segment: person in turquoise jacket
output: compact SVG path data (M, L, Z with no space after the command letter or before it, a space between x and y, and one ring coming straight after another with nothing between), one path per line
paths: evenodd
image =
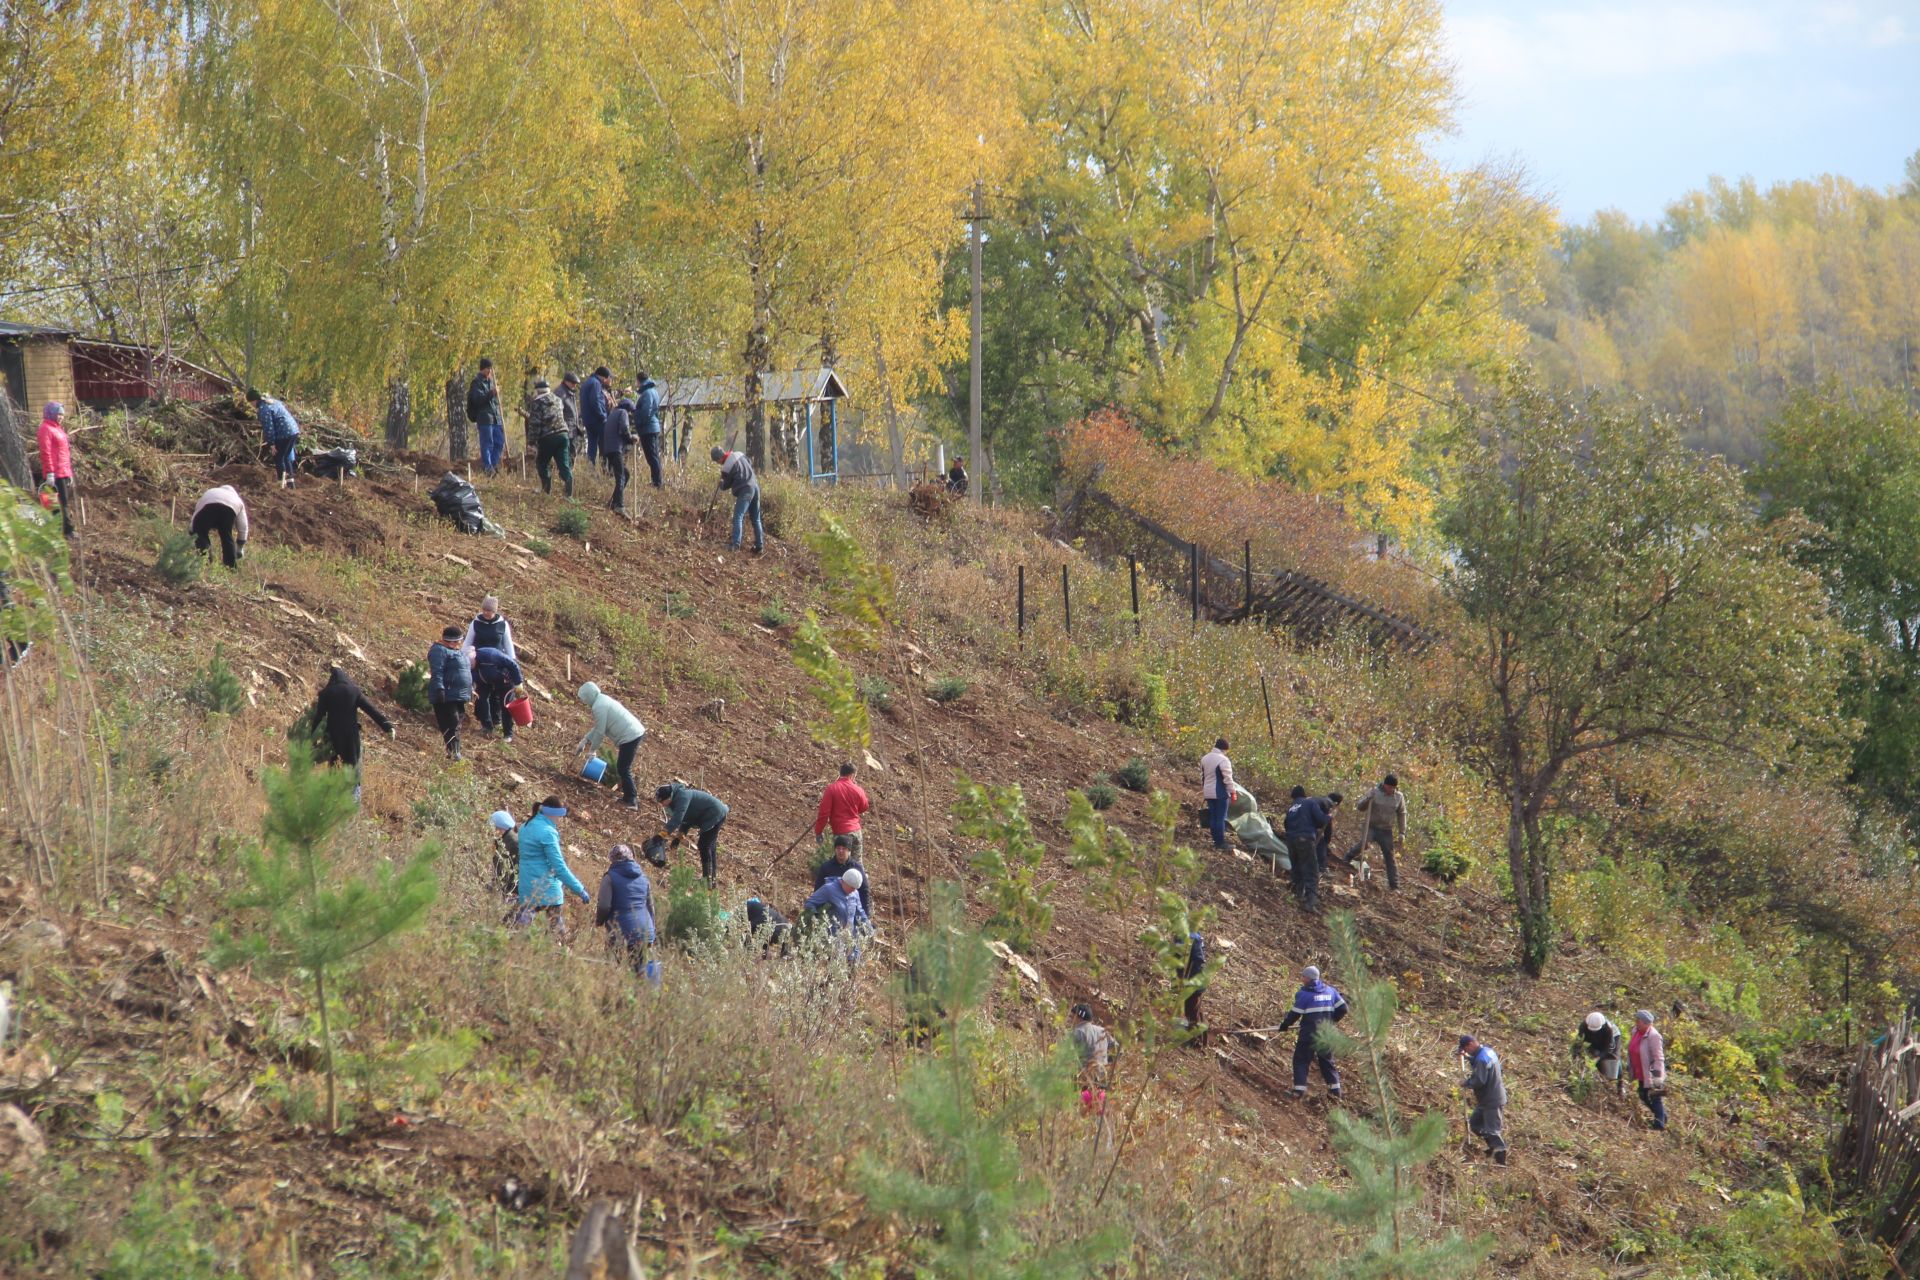
M638 809L637 786L633 773L634 759L646 731L641 721L620 702L602 691L596 683L586 681L577 692L578 699L592 711L592 726L577 746L576 761L605 741L617 748L616 769L622 792L622 805L631 809Z
M566 892L571 891L583 904L591 901L590 895L565 861L558 825L567 812L557 796L550 795L542 801L520 831L518 884L519 922L530 923L535 913L547 914L552 930L565 937L565 926L562 911Z

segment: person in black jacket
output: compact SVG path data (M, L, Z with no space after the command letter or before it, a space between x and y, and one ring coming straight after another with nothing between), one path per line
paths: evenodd
M1189 954L1180 976L1182 982L1191 982L1202 978L1207 960L1206 949L1203 935L1192 931L1189 935ZM1194 1043L1204 1045L1206 1040L1205 1030L1200 1020L1201 998L1206 989L1204 984L1194 987L1184 1001L1184 1021L1186 1028L1195 1033Z
M312 712L317 728L324 727L326 743L335 762L354 769L354 798L359 803L362 789L361 738L358 714L363 711L392 739L396 736L396 728L339 665L330 668L329 680L319 693Z
M1623 1070L1623 1037L1620 1028L1601 1011L1595 1010L1587 1015L1576 1038L1576 1045L1581 1046L1594 1062L1599 1075L1614 1085L1618 1096L1625 1097L1626 1082Z
M631 471L628 454L635 439L633 424L635 405L631 395L623 395L606 418L599 450L614 481L613 493L609 503L610 509L624 513L624 493Z
M491 477L497 473L505 448L504 420L502 414L498 388L491 359L483 357L479 362L478 371L468 387L465 410L467 420L476 425L481 465L484 474Z
M787 917L776 908L756 897L747 899L746 908L750 938L760 940L763 952L777 945L785 952L789 947L793 926Z
M813 875L813 888L817 890L829 880L838 880L849 866L861 869L863 878L858 891L862 909L871 920L870 883L859 855L853 848L853 840L845 836L835 836L833 843L831 855L816 866Z

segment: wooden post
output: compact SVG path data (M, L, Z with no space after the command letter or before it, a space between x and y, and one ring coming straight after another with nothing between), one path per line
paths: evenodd
M1017 636L1022 648L1024 644L1024 620L1025 616L1024 599L1024 586L1025 568L1023 563L1017 570Z
M1192 628L1196 631L1200 612L1199 595L1199 552L1197 544L1189 542L1190 575L1190 592Z
M1263 670L1259 676L1269 735L1270 747L1277 755L1277 741L1267 681Z
M1250 618L1253 598L1251 571L1251 544L1250 539L1243 541L1243 578L1244 584L1243 613Z
M1070 639L1071 633L1071 608L1069 574L1068 566L1063 564L1061 568L1061 577L1063 600L1063 615L1066 634Z
M1130 590L1136 637L1141 633L1141 615L1137 572L1138 564L1137 559L1130 555L1129 560Z
M177 495L170 497L170 506L169 519L170 527L177 525Z

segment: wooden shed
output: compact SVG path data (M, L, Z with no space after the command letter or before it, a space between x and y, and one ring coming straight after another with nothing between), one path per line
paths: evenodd
M837 402L848 394L835 369L824 368L769 372L762 377L761 398L768 408L769 449L772 457L813 480L836 480L839 462ZM671 419L678 418L681 451L691 434L690 415L696 412L722 413L730 427L736 414L745 408L744 379L737 376L669 380L663 391L663 406Z
M140 405L158 399L205 401L232 393L232 383L211 371L176 356L131 343L87 337L62 328L0 321L0 388L31 416L50 400L102 410Z

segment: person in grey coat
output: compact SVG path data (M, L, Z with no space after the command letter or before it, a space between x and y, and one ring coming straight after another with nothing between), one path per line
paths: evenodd
M1469 1074L1460 1084L1461 1089L1473 1095L1475 1105L1469 1119L1469 1131L1482 1138L1496 1163L1504 1166L1507 1162L1507 1146L1502 1135L1503 1113L1508 1101L1500 1061L1492 1049L1482 1044L1473 1035L1465 1034L1458 1039L1459 1052L1468 1064Z

